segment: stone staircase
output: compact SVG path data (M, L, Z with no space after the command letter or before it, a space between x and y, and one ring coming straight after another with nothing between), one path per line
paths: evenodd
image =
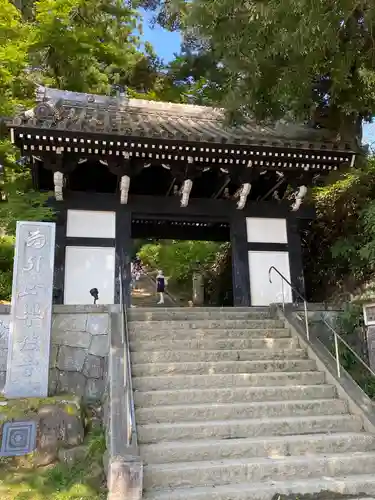
M335 387L326 383L324 373L317 371L315 361L309 359L282 322L271 317L266 309L131 309L129 328L130 332L133 382L141 457L144 462L144 498L148 500L270 500L277 494L312 494L324 491L360 496L375 494L375 435L364 432L361 417L349 413L346 401L338 399Z

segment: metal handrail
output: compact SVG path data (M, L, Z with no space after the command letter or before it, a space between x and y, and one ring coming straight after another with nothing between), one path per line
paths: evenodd
M321 318L324 323L334 335L335 352L336 368L339 379L341 376L340 354L339 352L338 341L341 341L364 367L375 377L375 373L367 364L353 349L343 338L326 320L322 313ZM276 268L272 265L269 269L269 280L272 284L271 275L272 271L275 271L282 279L282 289L283 307L283 311L285 311L285 305L284 290L283 285L284 281L289 285L304 302L304 308L305 320L307 339L310 340L309 335L308 313L307 310L307 300L292 283L288 281L286 277Z
M281 277L282 293L282 303L283 311L285 311L285 306L284 285L285 281L289 286L300 298L304 302L305 321L306 335L308 340L310 339L310 335L308 319L307 302L305 298L293 284L274 266L271 266L268 271L269 277L269 282L272 283L271 275L273 270Z
M362 365L375 377L375 373L367 364L355 351L343 338L340 334L338 334L334 328L328 323L322 314L321 316L322 320L334 335L335 343L335 350L336 356L337 370L338 375L340 378L341 370L340 363L337 363L337 360L339 356L338 345L337 339L338 340L340 340L351 352Z
M128 411L128 439L127 446L138 447L137 432L135 416L135 412L134 397L132 383L131 363L128 324L128 314L125 290L124 264L124 259L120 257L119 260L120 264L119 268L120 286L120 302L122 343L124 348L125 360L125 384L124 388L126 392L128 404L127 413Z

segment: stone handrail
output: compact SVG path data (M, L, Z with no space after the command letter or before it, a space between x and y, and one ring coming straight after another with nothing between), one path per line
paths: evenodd
M111 330L108 379L109 385L108 419L107 428L109 449L108 478L108 500L138 500L142 499L143 477L143 465L139 453L137 439L131 373L129 341L127 322L127 311L124 275L123 271L124 267L120 259L120 306L114 306L111 316Z

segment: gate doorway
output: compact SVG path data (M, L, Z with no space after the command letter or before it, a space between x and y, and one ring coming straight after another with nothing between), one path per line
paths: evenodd
M169 216L157 214L148 215L132 214L131 233L133 248L132 257L139 256L142 261L144 271L138 281L133 280L133 286L131 301L133 306L140 307L156 306L159 298L156 293L156 277L159 270L163 270L166 280L165 306L189 307L193 304L193 274L197 273L202 276L202 282L204 289L204 301L202 305L209 306L233 306L232 271L232 264L230 238L230 222L222 218L199 216L190 217L184 216Z

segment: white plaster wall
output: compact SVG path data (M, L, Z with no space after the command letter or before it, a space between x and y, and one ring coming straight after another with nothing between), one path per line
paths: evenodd
M116 216L115 212L103 211L68 210L67 217L67 237L77 237L100 238L115 238L115 232Z
M255 218L249 217L246 218L247 234L247 241L257 243L287 243L287 232L286 219L276 218Z
M265 306L274 303L282 303L282 286L281 279L274 271L272 274L272 283L269 282L269 267L274 266L290 281L289 252L281 252L249 251L248 253L250 280L251 302L252 306ZM284 283L284 295L286 303L292 302L292 293L290 287Z
M98 304L114 304L115 266L115 248L111 247L95 247L69 246L66 248L65 267L64 300L64 304L74 305L93 304L93 299L88 291L93 288L98 288L99 292L99 297Z

